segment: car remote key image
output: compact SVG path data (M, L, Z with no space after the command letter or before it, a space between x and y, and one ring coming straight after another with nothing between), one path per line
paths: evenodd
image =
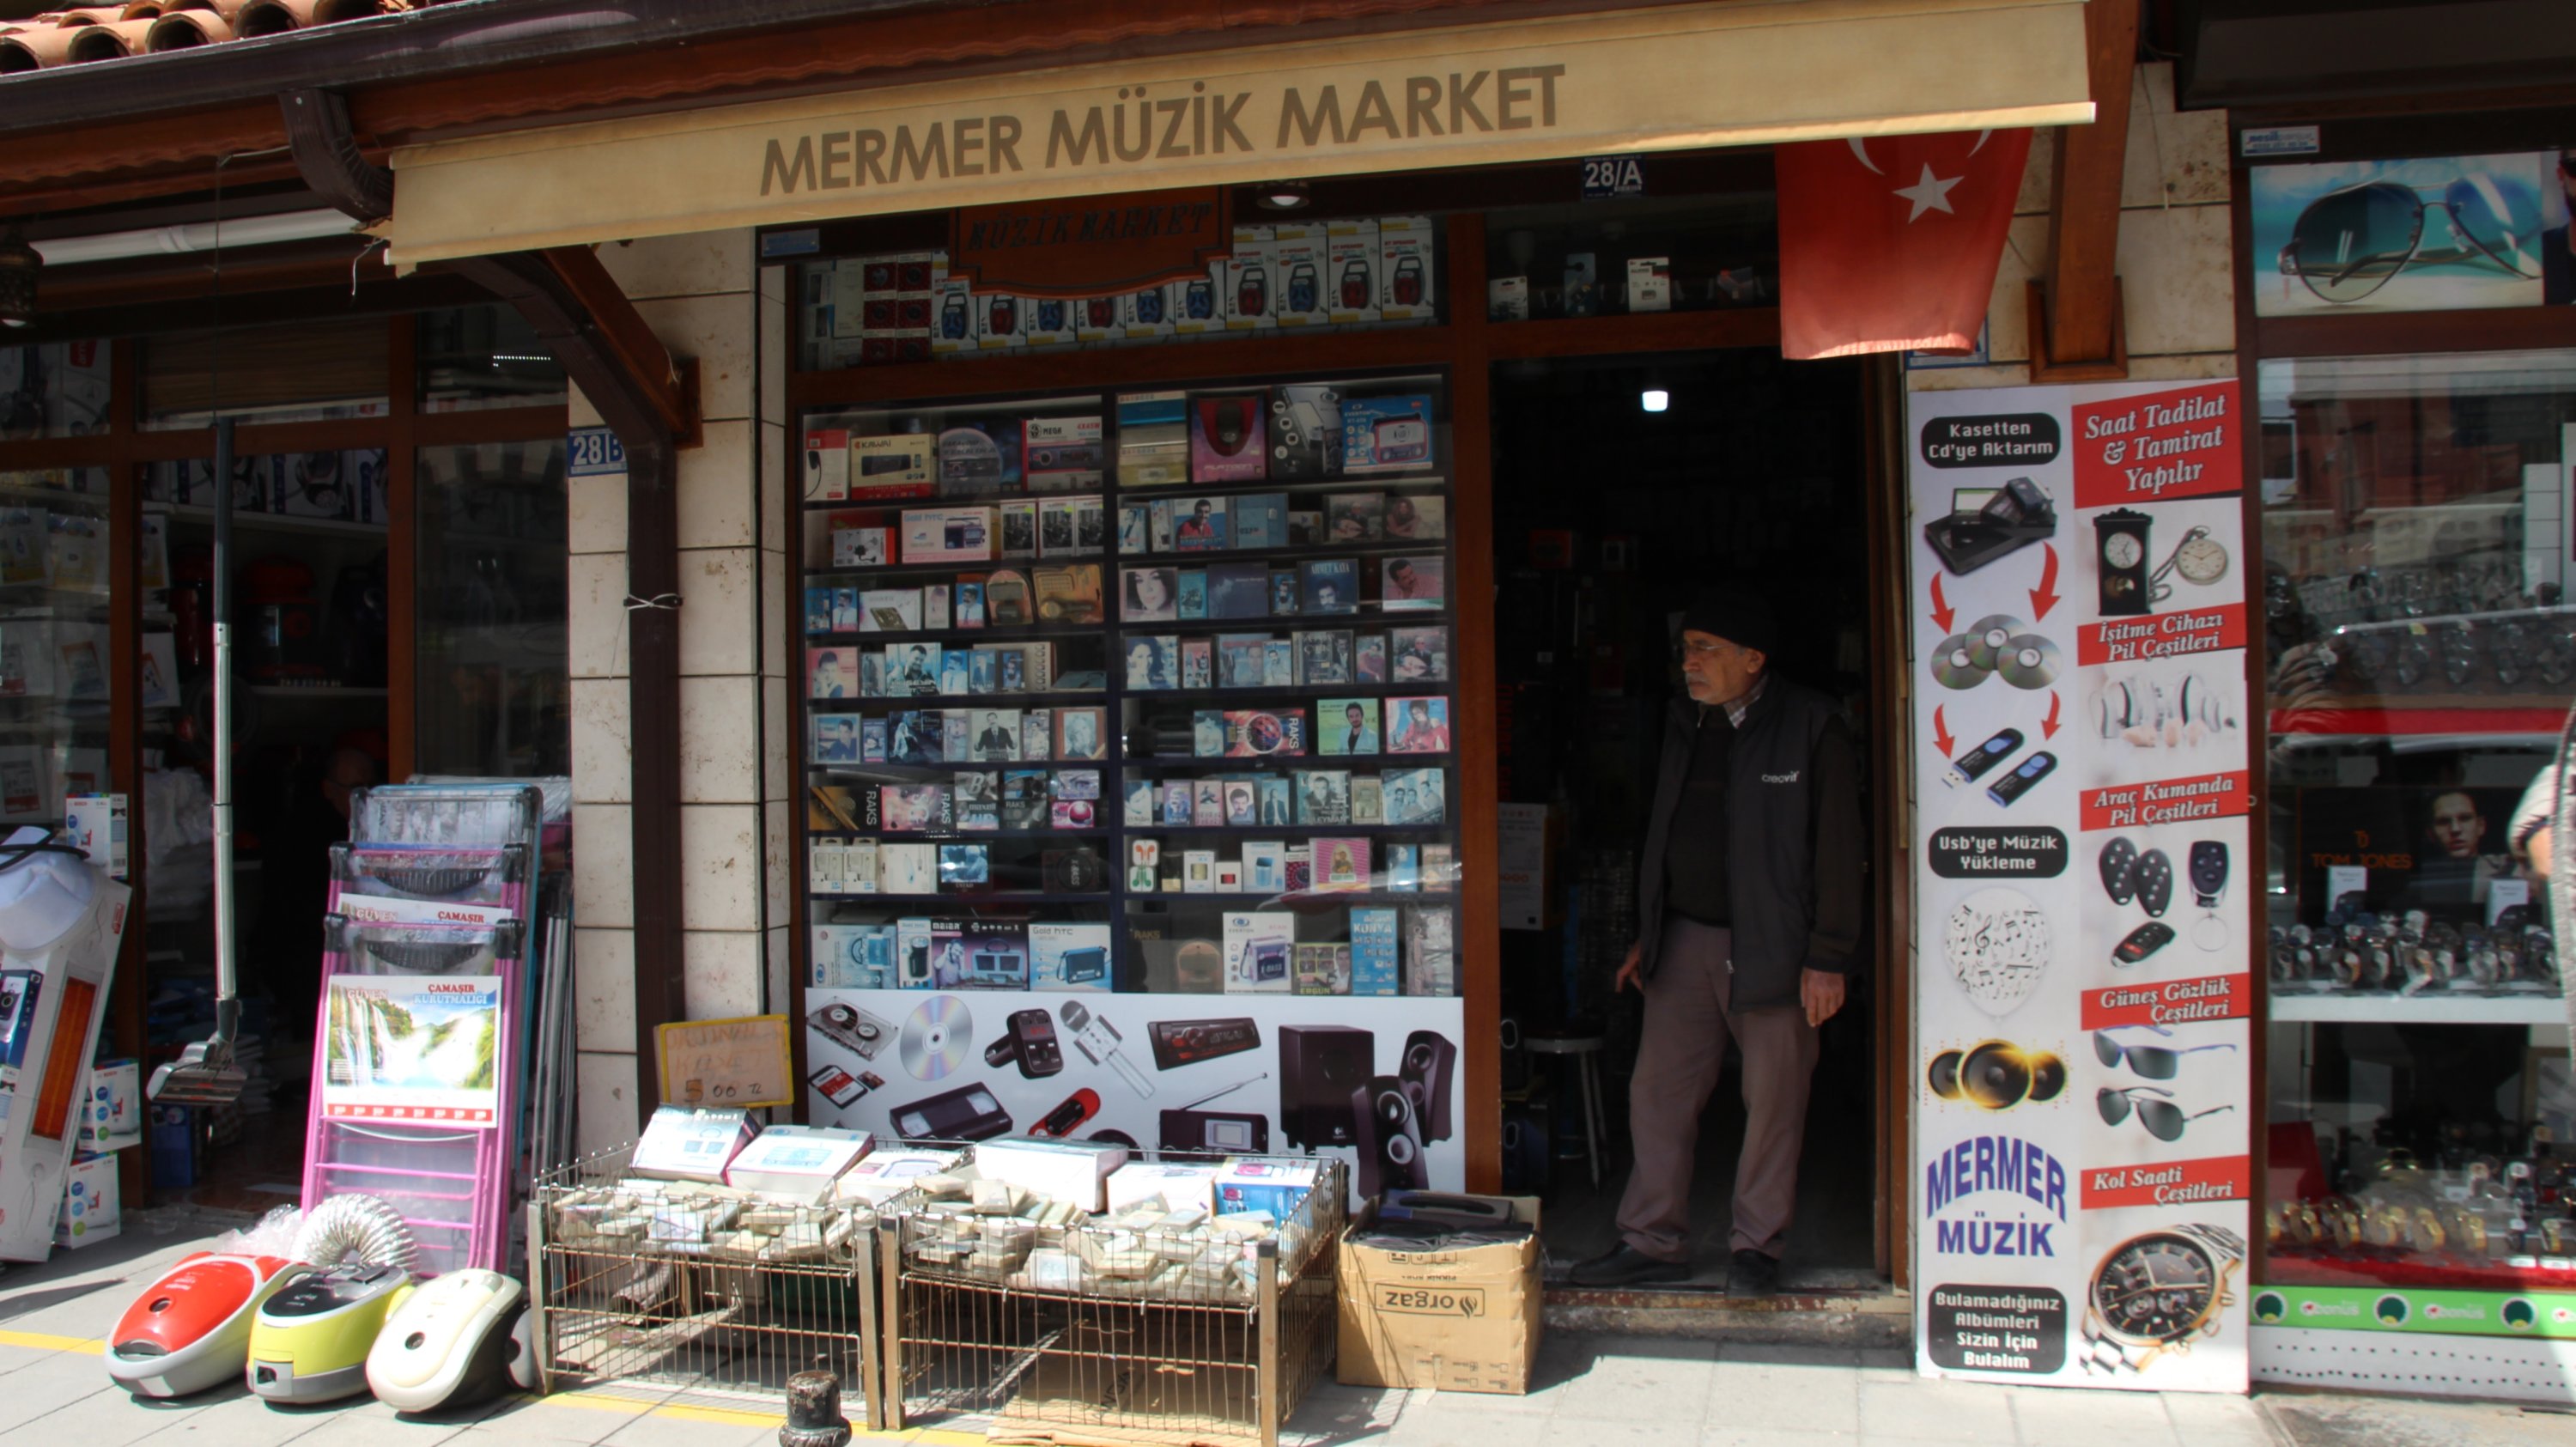
M2152 920L2137 927L2116 946L2113 955L2114 964L2125 967L2141 962L2175 939L2175 930L2160 921Z
M2189 878L2196 905L2205 910L2216 910L2224 898L2229 874L2229 852L2223 841L2203 840L2192 844L2188 857Z
M2009 774L1987 789L1987 796L1999 805L2008 806L2051 773L2059 762L2052 753L2041 751L2032 754Z
M2162 849L2150 849L2140 856L2134 873L2136 893L2139 904L2151 918L2161 917L2171 904L2175 873L2169 857Z
M2126 905L2135 895L2135 870L2138 859L2138 852L2133 842L2125 836L2114 836L2101 850L2098 861L2100 876L2108 897L2116 905Z
M1956 787L1982 777L2024 744L2024 735L2016 729L2007 728L2000 731L1973 750L1959 757L1943 777L1944 787Z

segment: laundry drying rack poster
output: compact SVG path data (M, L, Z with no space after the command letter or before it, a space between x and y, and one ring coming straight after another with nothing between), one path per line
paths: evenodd
M1910 405L1918 906L1915 1186L1919 1367L1928 1374L2103 1387L2243 1391L2247 1378L2250 1059L2249 933L2264 881L2250 851L2242 405L2235 381L1922 393Z

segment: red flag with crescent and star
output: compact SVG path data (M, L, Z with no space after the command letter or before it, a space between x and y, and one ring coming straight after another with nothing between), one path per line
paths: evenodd
M2029 151L2031 132L2020 129L1794 143L1776 148L1782 352L1792 360L1903 350L1963 352L1973 347L1985 317Z

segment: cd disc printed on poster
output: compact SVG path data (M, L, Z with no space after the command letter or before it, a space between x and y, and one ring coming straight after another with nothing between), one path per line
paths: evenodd
M1990 670L1975 661L1971 635L1961 634L1945 639L1935 650L1932 659L1932 670L1937 681L1949 688L1964 689L1975 687L1989 676Z
M1993 670L2015 636L2025 632L2029 625L2013 615L1995 614L1980 619L1970 625L1965 636L1969 642L1972 660L1980 669Z
M2063 667L2057 644L2035 634L2020 634L2009 639L1998 659L1997 670L2008 684L2028 691L2052 686L2059 677Z
M943 1079L966 1061L969 1039L973 1029L971 1014L965 1002L950 995L938 995L919 1006L905 1025L899 1043L899 1052L906 1069L922 1082Z

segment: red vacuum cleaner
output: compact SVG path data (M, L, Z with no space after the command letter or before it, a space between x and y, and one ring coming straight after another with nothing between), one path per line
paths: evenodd
M190 1254L138 1296L107 1338L106 1363L111 1378L129 1391L154 1399L184 1396L242 1378L246 1368L253 1318L267 1298L311 1272L311 1266L277 1257L205 1253Z

